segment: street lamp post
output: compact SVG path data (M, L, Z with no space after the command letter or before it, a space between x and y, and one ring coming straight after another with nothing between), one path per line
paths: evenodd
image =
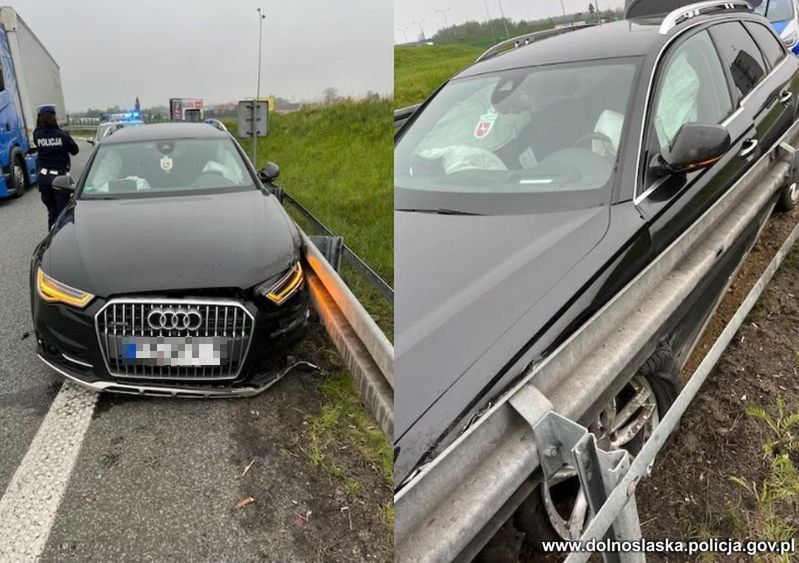
M259 23L258 61L257 72L256 98L252 106L252 157L253 165L257 170L257 130L256 119L258 102L260 98L261 73L262 59L262 33L263 21L266 16L262 12L261 7L257 8Z
M426 20L418 20L411 22L414 24L418 25L420 30L420 33L421 41L425 41L426 38L424 32L422 25L425 21Z
M504 13L501 0L497 0L503 23L505 32L505 38L508 39L510 38L506 19Z
M493 27L491 22L491 18L487 2L487 0L484 0L484 3L486 11L487 17L487 21L489 26L489 30L492 35L492 40L495 44L496 42L496 36L493 30Z

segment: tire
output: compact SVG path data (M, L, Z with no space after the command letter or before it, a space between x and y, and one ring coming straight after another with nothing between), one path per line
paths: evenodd
M792 182L783 188L780 193L775 206L775 210L778 212L788 212L794 209L799 201L799 184Z
M536 551L543 551L542 542L559 541L577 538L568 537L561 521L557 527L552 521L558 517L550 514L553 505L558 506L565 502L568 512L576 506L580 492L579 479L566 477L563 481L554 485L550 491L545 491L542 484L524 501L514 515L514 523L517 529L526 534L526 543ZM657 405L657 416L651 416L654 423L653 430L671 406L678 395L682 386L679 372L673 355L669 349L660 349L644 362L628 385L636 389L650 388ZM641 450L648 436L643 429L639 434L633 437L622 446L634 456ZM628 392L626 386L613 401L623 400L624 394ZM597 429L592 426L592 433L598 434ZM602 441L598 436L597 440L601 445ZM598 420L602 420L601 414Z
M14 191L12 198L18 198L22 196L28 187L28 179L24 160L19 151L13 151L11 159L9 181L9 188L13 189Z

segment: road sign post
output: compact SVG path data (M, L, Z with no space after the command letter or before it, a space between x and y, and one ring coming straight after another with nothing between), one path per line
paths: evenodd
M253 145L252 154L253 166L257 167L257 162L256 145L257 137L265 137L269 134L268 113L269 109L267 100L244 100L239 102L237 109L238 133L238 137L251 137Z

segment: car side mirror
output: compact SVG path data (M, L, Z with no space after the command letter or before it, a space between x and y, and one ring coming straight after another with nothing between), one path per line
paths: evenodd
M669 174L681 174L705 168L719 161L731 149L731 138L727 129L719 125L714 125L694 123L686 123L679 130L671 145L662 149L660 154L656 156L652 164L662 175Z
M265 166L259 170L258 175L260 180L264 182L272 183L278 178L280 174L280 170L278 165L272 162L268 162Z
M60 175L53 179L52 183L52 187L62 190L67 191L74 191L74 182L70 175Z

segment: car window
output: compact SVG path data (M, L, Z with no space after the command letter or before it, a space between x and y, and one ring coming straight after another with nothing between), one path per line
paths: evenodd
M775 23L786 21L792 19L794 16L794 0L768 0L760 3L755 9L756 13L762 15L766 15L766 9L768 9L767 17L770 22Z
M254 188L253 181L232 141L228 139L177 139L167 140L101 144L87 174L80 196L87 199L112 197L121 198L140 196L188 193L200 190L227 188Z
M719 124L732 113L732 102L723 69L715 48L707 32L703 31L685 41L670 55L660 76L655 105L653 124L658 148L671 145L676 135L684 124L691 122L711 124Z
M772 67L773 67L787 55L781 43L776 37L773 32L764 25L752 22L746 22L745 26L755 40Z
M444 192L450 194L548 194L554 198L570 193L587 201L595 199L597 190L605 188L613 176L622 138L637 60L629 59L565 64L517 69L452 80L443 88L405 131L395 149L395 186L420 192ZM544 212L546 204L541 202L538 208ZM459 208L454 204L447 204L447 208Z
M745 96L766 76L766 66L762 55L754 41L740 22L728 22L711 27L711 32L718 47L724 64L729 68L734 85L741 97Z

